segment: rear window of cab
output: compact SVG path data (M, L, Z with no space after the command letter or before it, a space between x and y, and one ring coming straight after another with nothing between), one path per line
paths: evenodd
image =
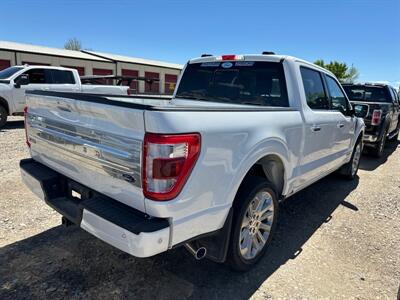
M184 72L175 97L195 100L225 103L267 106L288 107L289 105L285 77L282 63L274 62L250 61L224 61L220 62L209 62L188 64Z
M354 101L375 102L392 102L391 97L387 88L383 86L373 86L353 85L342 85L349 99Z

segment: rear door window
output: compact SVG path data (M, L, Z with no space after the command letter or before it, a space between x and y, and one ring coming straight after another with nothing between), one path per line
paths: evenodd
M398 103L397 92L391 87L389 87L390 93L392 98L392 102L396 104Z
M395 101L398 105L399 101L399 96L396 90L394 88L392 89L394 94L395 100Z
M55 84L75 84L75 80L72 72L71 71L61 70L52 69L51 71L52 75L52 83Z
M308 68L304 67L300 67L301 74L305 93L308 106L312 109L321 110L329 110L330 106L324 87L322 78L321 73L315 70Z

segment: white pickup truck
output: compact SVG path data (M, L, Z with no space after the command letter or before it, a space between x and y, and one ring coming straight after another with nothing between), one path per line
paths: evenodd
M294 57L274 55L224 55L203 57L190 60L185 67L173 97L167 100L36 91L27 92L26 132L31 158L22 160L20 165L24 182L39 197L61 214L65 224L75 224L104 241L134 256L147 257L184 245L198 259L206 257L219 262L225 262L237 270L247 270L261 258L270 243L276 225L279 202L336 170L351 180L356 176L362 148L363 120L358 118L336 78L329 71Z
M25 99L25 91L30 90L44 90L61 91L110 94L123 95L127 95L129 87L125 86L89 85L82 85L77 70L68 68L45 66L32 66L27 65L23 66L14 66L0 71L0 128L6 124L8 116L15 115L22 115L24 107L26 106Z

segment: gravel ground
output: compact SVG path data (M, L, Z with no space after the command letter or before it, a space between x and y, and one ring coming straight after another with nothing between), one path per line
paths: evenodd
M396 299L400 280L400 151L395 151L400 143L392 143L386 150L385 156L379 160L363 155L358 179L352 182L345 181L334 175L329 176L291 198L282 205L277 234L265 258L252 270L244 274L233 272L223 266L204 260L197 262L183 249L175 249L152 258L140 259L132 257L100 241L78 228L63 228L60 224L60 216L34 197L21 182L18 164L21 159L29 156L24 143L24 131L21 119L14 118L0 134L0 299L70 298L81 299L159 298L164 299L190 298L223 299L305 299Z

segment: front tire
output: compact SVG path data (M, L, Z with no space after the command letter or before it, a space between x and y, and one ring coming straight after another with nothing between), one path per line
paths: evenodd
M235 199L233 221L229 249L226 263L232 268L238 271L247 271L259 261L265 253L270 243L276 227L278 212L278 204L277 197L272 184L268 182L265 178L252 176L247 178L241 187Z
M0 104L0 128L4 127L7 121L8 114L6 109L2 106Z

